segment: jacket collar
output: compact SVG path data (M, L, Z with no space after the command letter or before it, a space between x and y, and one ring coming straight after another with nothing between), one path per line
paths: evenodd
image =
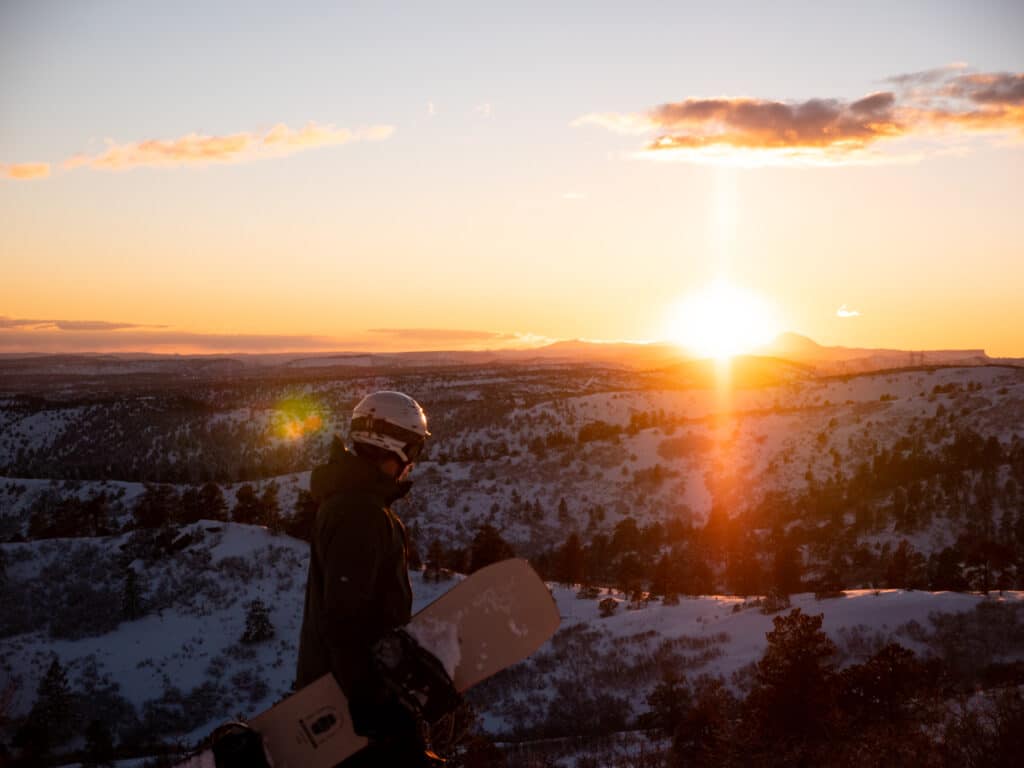
M374 464L349 451L339 439L335 438L331 446L328 463L314 469L310 481L310 491L319 502L342 491L355 491L365 493L383 506L388 506L408 493L412 485L411 481L400 482L383 472Z

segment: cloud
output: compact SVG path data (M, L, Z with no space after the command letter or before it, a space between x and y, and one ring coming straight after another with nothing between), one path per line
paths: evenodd
M904 89L922 86L929 86L935 83L946 80L951 76L968 68L967 62L954 62L948 65L927 70L901 74L885 78L883 82L890 83Z
M873 147L890 145L898 139L949 134L997 132L1024 136L1024 73L967 73L964 65L957 65L892 77L885 80L896 88L872 93L858 99L817 98L800 101L783 101L743 97L691 98L659 105L643 113L592 113L575 119L573 126L596 125L617 133L649 136L644 153L676 155L688 160L713 160L741 156L748 158L811 158L825 162L878 161L880 156Z
M281 157L316 148L342 145L359 141L379 141L388 138L394 131L393 126L379 125L353 131L333 126L311 122L298 130L280 123L264 133L245 132L219 136L213 136L193 133L174 139L155 139L123 144L110 142L105 151L95 155L80 154L69 158L64 164L65 169L87 168L98 170L125 170L140 167L168 167L199 166L217 163L237 163L272 157Z
M86 321L20 318L12 318L5 316L0 316L0 329L25 329L40 330L53 329L72 332L85 331L113 331L126 329L163 328L167 326L119 322L97 321Z
M16 353L151 352L158 353L205 354L304 352L381 352L447 348L474 349L499 349L533 347L553 341L545 337L527 334L464 330L426 329L374 329L364 335L349 339L316 335L295 334L209 333L175 330L166 327L101 321L71 321L41 320L0 316L0 352Z
M369 333L385 335L397 339L421 342L428 342L447 341L464 342L494 340L502 339L506 335L488 331L436 329L430 328L379 328L367 330Z
M570 191L562 194L562 198L566 200L581 200L586 199L586 195L583 193Z
M493 109L491 103L483 103L473 108L473 113L488 119L492 117L493 113Z
M837 317L844 318L852 318L861 316L861 313L857 310L848 309L847 304L843 304L837 309L836 313Z
M308 335L242 334L221 334L166 330L144 330L146 326L112 323L105 325L124 327L115 329L97 322L98 328L86 328L84 324L73 332L59 329L55 324L44 326L13 325L0 323L0 352L37 353L116 352L213 353L247 352L256 353L353 350L368 346L365 342L349 342L327 337Z
M125 329L146 328L164 328L167 326L159 325L149 325L101 321L74 321L58 320L53 322L54 326L59 330L72 332L87 331L112 331Z
M814 99L795 104L747 99L690 99L683 102L663 105L651 112L654 121L665 133L650 144L649 148L659 150L678 146L693 147L721 144L744 148L823 147L842 145L860 148L881 137L892 135L899 131L894 113L895 98L892 93L876 93L852 103L845 103L835 100Z
M7 178L17 180L29 180L45 178L50 175L50 164L42 162L32 162L30 163L25 163L0 166L0 174Z
M483 350L514 349L541 346L556 341L546 336L529 333L506 333L490 331L451 329L419 328L379 328L367 330L372 334L387 337L387 343L392 346L408 345L408 347L442 349Z
M943 91L946 95L969 100L979 104L997 107L1024 107L1024 73L979 73L963 75L953 78Z

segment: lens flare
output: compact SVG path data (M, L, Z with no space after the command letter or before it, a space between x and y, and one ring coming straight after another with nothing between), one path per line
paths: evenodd
M273 431L276 437L289 441L296 441L320 431L323 427L325 420L325 410L312 399L304 397L296 397L283 400L276 405L273 416Z

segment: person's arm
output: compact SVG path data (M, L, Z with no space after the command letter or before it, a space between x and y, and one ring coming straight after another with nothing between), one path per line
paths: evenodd
M382 631L374 608L379 598L375 593L384 547L380 522L375 516L350 513L340 517L322 542L323 584L323 605L320 625L325 631L324 640L329 652L331 670L348 696L356 693L368 680L370 649Z
M380 570L386 558L386 521L378 514L350 515L341 520L324 543L324 605L321 626L325 627L331 670L346 694L355 731L375 741L415 731L414 717L387 688L373 661L372 647L389 628L381 616L379 602L384 596L376 594Z

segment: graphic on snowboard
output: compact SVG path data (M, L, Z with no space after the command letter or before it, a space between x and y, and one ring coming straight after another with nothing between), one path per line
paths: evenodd
M554 634L560 622L557 606L546 585L525 559L509 559L486 567L472 574L415 615L406 626L387 635L376 647L377 662L402 702L428 722L444 714L461 693L503 669L528 657ZM331 768L367 745L367 739L354 731L344 694L331 674L327 674L253 719L248 725L259 734L275 768ZM181 768L214 765L207 751L182 764ZM426 656L413 665L404 663L417 653Z

